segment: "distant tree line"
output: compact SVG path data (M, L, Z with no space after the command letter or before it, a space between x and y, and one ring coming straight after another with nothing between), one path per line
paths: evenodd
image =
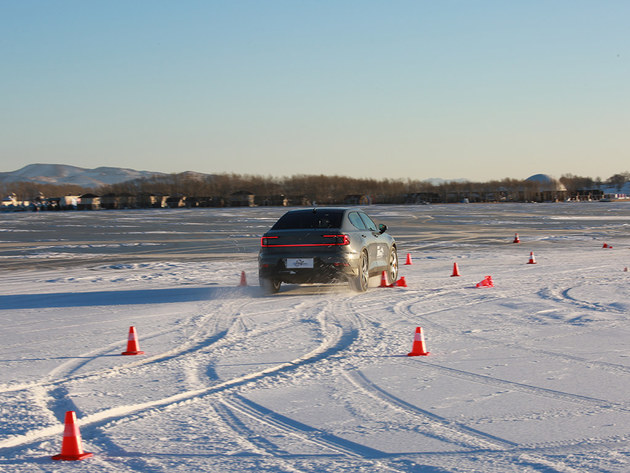
M412 196L420 196L415 200L428 201L448 201L447 195L454 193L460 195L473 193L486 195L498 189L505 189L505 193L522 191L523 187L532 187L524 181L509 179L479 183L453 181L436 184L430 182L410 179L375 179L320 175L297 175L279 178L268 176L230 174L208 175L200 175L192 173L182 173L135 180L100 188L98 193L131 194L147 193L161 195L185 195L199 197L229 196L237 192L250 192L257 196L287 196L292 203L316 203L320 205L341 204L350 196L369 196L371 203L405 203Z
M25 181L26 182L0 183L0 195L2 198L14 194L18 200L25 200L32 201L41 196L51 196L80 195L94 190L82 186L67 184L55 185L57 184L42 184Z
M432 200L445 203L461 196L478 196L479 201L505 200L509 201L528 200L537 191L535 182L507 178L485 182L451 181L440 183L408 179L375 179L320 175L294 175L289 177L231 174L208 175L188 172L132 180L95 189L72 185L39 184L27 182L9 183L0 183L0 191L4 195L15 194L18 200L32 200L40 196L80 195L90 193L99 195L114 194L127 194L182 195L201 198L216 197L226 197L237 192L248 192L261 196L286 196L320 204L342 204L349 194L370 196L372 203L400 203L409 202L409 196L416 196L416 200ZM630 179L630 173L624 172L612 176L606 180L565 174L559 180L566 188L569 196L598 188L604 184L621 189Z
M509 201L526 199L538 190L538 183L508 178L484 182L456 181L448 181L437 184L426 181L407 179L374 179L321 175L296 175L280 178L269 176L233 174L203 175L195 173L180 173L140 179L112 185L99 189L98 193L130 194L147 193L159 195L185 195L198 197L227 196L240 191L246 191L256 195L265 196L282 195L292 197L304 197L309 201L324 204L341 204L348 195L364 195L371 196L375 203L397 203L411 195L433 195L437 200L446 201L447 195L493 195L496 200L507 196ZM569 195L574 195L578 192L596 189L605 184L620 188L630 180L630 173L626 172L613 175L605 181L601 179L564 174L559 180L567 189Z

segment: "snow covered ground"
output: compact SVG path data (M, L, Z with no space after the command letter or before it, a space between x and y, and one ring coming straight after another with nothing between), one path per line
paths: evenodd
M630 472L630 274L630 204L617 203L485 205L375 206L365 209L398 239L401 263L409 252L414 264L400 266L409 287L380 288L376 277L367 293L355 294L344 286L283 286L279 294L265 297L257 286L256 255L260 236L285 209L268 208L0 214L0 315L4 327L0 335L0 471L13 472L360 472ZM53 462L50 457L60 452L65 411L76 411L85 449L95 456L79 462ZM408 358L416 326L422 326L430 356ZM122 356L131 325L136 327L143 356ZM496 287L475 288L475 284L490 274ZM238 286L244 270L249 286ZM451 277L454 262L462 276ZM538 264L527 264L532 251ZM511 243L517 231L522 243Z

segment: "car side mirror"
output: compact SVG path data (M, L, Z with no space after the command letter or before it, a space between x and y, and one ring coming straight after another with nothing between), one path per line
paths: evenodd
M378 226L379 230L379 234L380 232L381 234L387 231L387 226L384 224L379 224Z

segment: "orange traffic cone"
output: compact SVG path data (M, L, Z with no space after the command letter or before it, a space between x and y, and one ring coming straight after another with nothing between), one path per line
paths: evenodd
M62 444L61 453L52 457L53 460L81 460L93 456L93 453L83 451L81 436L76 422L75 411L67 411L65 415L65 424Z
M145 353L144 351L140 351L136 332L135 327L131 326L129 329L127 349L122 355L140 355Z
M518 233L515 233L515 237L513 241L513 243L520 243L520 239L519 238Z
M482 281L476 284L476 286L477 288L482 287L494 287L494 285L491 276L486 276Z
M405 265L412 265L412 259L410 253L407 253Z
M393 287L393 284L388 284L387 276L386 271L382 271L382 273L380 287Z
M536 261L533 252L530 252L530 256L529 260L527 264L536 264Z
M461 276L459 272L457 263L455 262L453 266L453 272L451 276L452 277Z
M246 276L245 271L242 271L241 274L240 282L239 286L247 286Z
M395 285L398 287L407 287L407 284L404 276L400 278L399 279Z
M426 350L424 336L421 327L417 327L415 333L411 352L406 355L409 356L425 356L430 354Z

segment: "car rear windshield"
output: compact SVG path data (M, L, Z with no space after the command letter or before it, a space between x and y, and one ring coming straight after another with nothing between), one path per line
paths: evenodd
M306 210L300 211L289 212L282 216L273 226L271 230L302 229L326 229L341 228L343 214L343 210Z

